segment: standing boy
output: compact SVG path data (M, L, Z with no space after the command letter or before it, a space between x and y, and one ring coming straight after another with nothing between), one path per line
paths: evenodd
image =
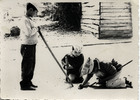
M80 78L81 70L84 60L84 57L82 53L81 54L82 47L80 46L72 46L72 52L70 54L66 54L62 60L62 66L63 64L65 71L66 69L67 74L69 77L72 83L80 83L84 80L83 79L81 76ZM69 82L69 81L66 77L66 81Z
M21 54L23 58L22 60L21 67L22 65L21 70L22 73L21 74L22 79L20 83L21 90L36 90L34 89L38 87L34 85L33 85L32 81L31 81L33 77L34 73L35 66L36 52L36 45L38 41L37 38L37 34L38 36L37 32L40 31L40 28L35 27L32 18L33 17L37 16L37 12L38 12L37 8L32 4L31 3L27 3L26 11L27 9L26 15L23 21L21 29L23 31L21 31L22 33L21 34L23 38L22 39L21 50Z

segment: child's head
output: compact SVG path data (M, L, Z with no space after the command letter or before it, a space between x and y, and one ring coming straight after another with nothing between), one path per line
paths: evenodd
M76 57L80 55L82 51L82 47L77 45L73 45L75 46L72 46L72 55L76 56Z
M37 16L37 12L38 12L37 8L32 4L31 3L27 3L26 11L27 10L26 16L27 15L29 17L33 17Z
M81 76L85 75L91 72L93 68L93 63L91 59L89 58L91 57L89 57L83 67L81 71Z
M89 58L91 57L89 57L86 62L81 71L81 76L85 75L89 73L92 73L92 71L95 73L97 73L100 68L99 61L96 57L93 61Z

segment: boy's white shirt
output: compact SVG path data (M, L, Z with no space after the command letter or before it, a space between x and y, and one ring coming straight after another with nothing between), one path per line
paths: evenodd
M21 39L22 37L21 41L22 39L22 44L31 45L37 44L38 40L37 41L38 32L38 28L34 26L36 26L36 24L31 18L27 18L25 15L22 19L22 22L20 26L21 32Z

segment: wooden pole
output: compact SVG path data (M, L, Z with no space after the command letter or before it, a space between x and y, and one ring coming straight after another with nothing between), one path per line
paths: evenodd
M38 31L41 37L48 49L55 60L59 66L62 71L68 79L70 84L71 84L72 88L73 86L73 85L70 79L67 75L63 69L61 65L56 58L54 54L47 43L42 34L41 31Z

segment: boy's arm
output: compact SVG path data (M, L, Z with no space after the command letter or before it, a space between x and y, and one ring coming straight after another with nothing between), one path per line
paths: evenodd
M69 64L68 59L68 55L65 55L63 59L62 58L61 62L64 67L64 69L73 69L73 67Z
M65 59L66 55L62 58L61 62L63 66L66 66L67 65L65 61Z
M25 34L30 37L34 35L38 32L38 27L32 27L30 22L27 20L25 20L25 24L28 34L26 32Z
M94 74L88 74L82 84L83 86L87 84L87 83L91 78L93 75Z
M83 65L84 61L84 55L82 53L81 58L81 67Z
M86 78L85 79L82 84L80 84L78 88L81 89L85 86L86 86L87 82L90 80L93 75L94 74L87 74Z

